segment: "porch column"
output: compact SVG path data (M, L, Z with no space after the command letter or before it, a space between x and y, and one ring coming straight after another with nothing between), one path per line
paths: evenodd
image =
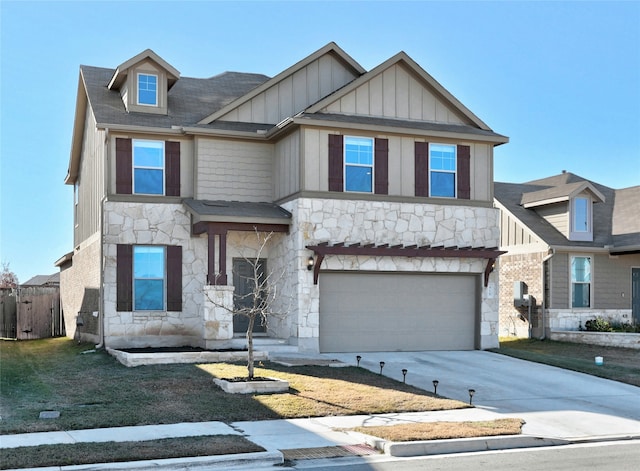
M215 255L215 233L209 228L207 229L208 241L208 268L207 281L208 285L216 285Z

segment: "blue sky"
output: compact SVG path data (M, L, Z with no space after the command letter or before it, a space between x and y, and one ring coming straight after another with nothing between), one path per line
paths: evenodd
M149 47L188 77L208 77L225 71L256 72L273 76L333 40L367 70L403 50L495 131L510 137L511 142L495 150L495 180L522 182L559 173L564 169L616 189L640 184L640 1L612 2L449 2L427 1L395 2L290 1L286 2L144 1L0 1L1 40L0 61L0 262L8 263L22 282L34 275L55 273L54 261L72 249L72 188L63 184L68 163L80 64L113 68Z

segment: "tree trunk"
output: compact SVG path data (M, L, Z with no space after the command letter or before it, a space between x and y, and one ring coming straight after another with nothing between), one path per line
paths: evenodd
M248 359L247 365L248 371L248 379L251 381L254 377L254 363L253 340L253 328L255 321L255 316L249 316L249 322L246 337L247 337Z

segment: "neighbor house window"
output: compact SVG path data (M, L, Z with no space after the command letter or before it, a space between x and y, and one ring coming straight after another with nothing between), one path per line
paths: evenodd
M571 285L572 307L575 308L589 308L591 304L592 261L591 257L577 256L571 258Z
M344 141L344 187L345 191L372 193L373 189L374 149L374 139L370 138L354 137L345 136Z
M133 145L133 194L147 194L160 195L164 194L164 169L165 165L164 152L164 141L156 141L134 140Z
M134 282L133 284L134 310L164 310L165 302L165 247L161 246L135 246L133 249L133 274Z
M433 144L429 144L429 180L430 196L435 197L456 197L456 145Z
M157 106L158 102L157 91L157 84L158 78L156 75L138 73L138 104L152 106Z
M591 200L585 197L577 197L572 199L571 206L571 232L570 239L574 240L593 241L592 223Z

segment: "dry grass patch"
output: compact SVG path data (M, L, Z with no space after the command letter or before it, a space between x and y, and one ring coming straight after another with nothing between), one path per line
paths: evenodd
M265 450L243 437L234 435L222 435L218 436L193 437L132 442L86 443L51 445L32 447L21 447L5 449L0 449L0 469L12 469L61 466L146 460L206 456L260 452Z
M334 368L314 366L282 367L271 364L257 366L255 372L256 376L276 377L288 381L290 385L289 393L281 393L256 395L252 398L266 408L283 417L294 418L316 416L343 415L446 410L465 408L469 406L463 402L435 397L429 392L368 371L361 368L353 367ZM198 367L219 379L246 375L246 367L242 365L224 364L203 364Z
M393 442L418 441L444 439L465 438L520 434L524 420L511 418L509 419L499 419L492 421L460 422L446 422L416 423L386 426L358 427L352 430Z

